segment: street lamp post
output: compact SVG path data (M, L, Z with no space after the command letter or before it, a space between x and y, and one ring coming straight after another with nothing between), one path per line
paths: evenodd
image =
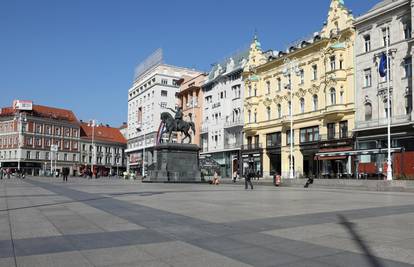
M388 152L387 163L387 180L389 181L393 180L392 173L392 169L391 148L391 126L390 128L391 121L390 92L390 70L389 49L389 27L386 27L386 46L387 68L387 75L386 73L387 79L387 118L388 116L387 125Z
M97 123L96 120L91 120L89 124L87 125L90 127L92 127L92 155L91 168L92 176L94 172L95 152L95 145L94 141L95 129ZM97 178L96 176L95 178Z
M289 177L290 179L294 179L293 157L293 142L294 144L293 135L293 93L292 82L291 77L293 73L297 75L298 76L300 75L299 64L297 59L295 58L290 59L285 57L284 62L284 67L283 72L285 77L290 76L288 86L287 84L288 89L290 92L290 156Z
M18 156L17 154L18 160L18 171L20 172L21 167L21 163L22 151L21 151L23 139L23 121L26 122L26 115L19 112L17 119L16 117L18 124Z

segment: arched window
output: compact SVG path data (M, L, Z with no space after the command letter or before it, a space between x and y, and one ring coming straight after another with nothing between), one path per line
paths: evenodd
M267 120L270 120L271 118L271 108L269 107L267 107Z
M372 105L370 103L366 103L365 106L365 121L368 121L372 119Z
M291 115L292 115L292 106L290 100L288 103L288 114Z
M313 95L313 99L312 97L313 101L313 111L317 111L318 109L318 97L317 95Z
M251 110L248 110L248 122L251 123Z
M277 112L278 118L281 118L282 116L282 111L281 104L278 104L277 107Z
M335 105L336 103L336 90L333 88L331 88L330 91L330 95L331 105Z
M300 107L301 113L304 113L305 111L305 102L304 98L301 98L300 101Z

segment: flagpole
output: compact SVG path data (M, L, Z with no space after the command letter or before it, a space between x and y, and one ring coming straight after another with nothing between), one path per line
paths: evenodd
M386 30L386 43L387 73L387 116L388 118L387 123L387 127L388 135L387 133L388 141L388 148L387 169L387 181L391 181L393 180L392 173L392 169L391 148L391 113L390 108L391 110L390 103L391 103L390 98L390 69L389 48L389 27L387 27Z

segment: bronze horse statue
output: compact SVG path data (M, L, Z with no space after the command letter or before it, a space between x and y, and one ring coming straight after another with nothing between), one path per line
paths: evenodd
M161 120L164 124L165 126L165 130L160 134L168 133L168 142L171 142L171 138L172 132L180 132L184 134L186 136L181 140L181 144L187 138L189 139L189 143L193 142L190 134L189 131L191 129L194 135L196 133L195 129L195 125L193 121L188 122L183 120L179 120L178 123L169 112L164 112L162 113L161 114ZM192 114L190 112L189 116L191 120L191 118Z

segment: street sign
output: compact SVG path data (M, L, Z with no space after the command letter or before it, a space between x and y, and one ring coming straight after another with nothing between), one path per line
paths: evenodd
M55 145L51 145L50 151L53 152L58 152L58 146L54 144Z

